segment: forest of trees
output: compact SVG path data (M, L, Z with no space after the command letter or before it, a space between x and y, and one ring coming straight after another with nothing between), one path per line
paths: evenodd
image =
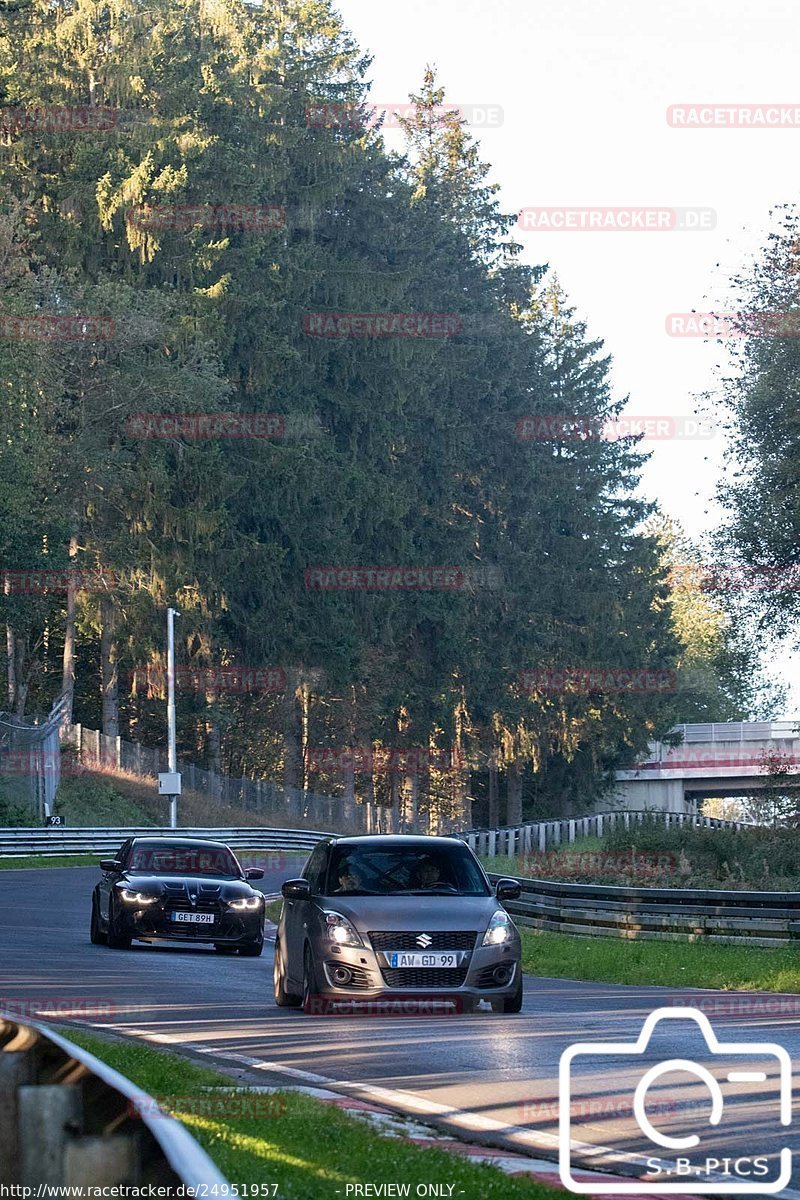
M754 647L736 633L719 600L673 568L694 554L636 493L643 456L634 437L613 440L556 429L551 438L518 436L521 417L558 415L599 427L625 403L610 393L609 362L547 268L526 266L476 145L429 70L404 125L407 154L390 154L367 111L369 63L326 0L216 0L14 0L0 11L0 274L2 282L0 524L9 711L41 712L66 689L75 721L154 744L164 739L164 608L178 608L178 752L217 769L393 803L407 814L433 806L469 821L586 811L615 769L680 720L745 718L759 703ZM342 590L308 585L317 567L451 567L457 585ZM157 414L262 416L260 436L197 437L188 421L165 436L142 436ZM438 314L423 336L334 335L337 314ZM267 671L271 686L230 689L220 671L231 667ZM668 687L609 686L596 681L621 670L648 671ZM65 587L26 587L20 573L69 569ZM207 218L220 205L269 212L264 221ZM551 686L559 671L602 669L587 685ZM79 128L51 115L64 110L95 113ZM376 758L336 755L347 748L381 748Z

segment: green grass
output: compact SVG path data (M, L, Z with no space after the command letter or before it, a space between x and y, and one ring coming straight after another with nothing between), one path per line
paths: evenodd
M412 1196L417 1185L434 1181L454 1184L453 1195L469 1200L557 1200L564 1193L523 1177L508 1177L489 1165L475 1164L439 1149L422 1149L376 1132L365 1122L298 1092L281 1092L280 1116L211 1118L181 1111L180 1096L196 1101L203 1087L231 1087L231 1079L181 1057L134 1043L109 1042L69 1029L65 1035L116 1069L154 1097L167 1096L174 1099L174 1111L232 1184L277 1184L281 1200L329 1200L347 1184L409 1183Z
M591 981L657 986L794 993L800 993L800 947L751 948L744 946L663 941L641 941L608 937L583 937L567 934L540 932L521 927L524 970L535 975Z
M64 867L95 866L99 864L99 854L89 854L87 855L38 856L29 856L0 858L0 870L9 869L20 869L50 867Z
M68 826L88 827L149 826L155 824L152 816L140 802L122 793L115 783L100 776L93 777L87 773L77 777L62 779L53 809L54 813L65 817Z
M282 900L276 900L269 903L265 906L265 912L268 919L277 925L282 906Z

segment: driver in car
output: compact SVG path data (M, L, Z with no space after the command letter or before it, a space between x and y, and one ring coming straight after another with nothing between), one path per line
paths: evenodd
M346 862L339 868L339 887L336 889L337 893L351 892L361 890L364 886L362 878L357 868L350 862Z
M412 887L416 889L426 889L434 887L441 882L441 876L439 868L434 860L429 857L424 857L415 865L411 877Z

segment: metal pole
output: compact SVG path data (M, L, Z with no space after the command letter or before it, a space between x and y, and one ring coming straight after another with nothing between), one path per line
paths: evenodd
M169 606L167 612L167 680L168 688L167 707L168 729L168 770L173 773L177 771L175 699L174 693L175 675L174 632L174 617L181 614ZM170 799L170 828L177 829L177 796L173 795Z

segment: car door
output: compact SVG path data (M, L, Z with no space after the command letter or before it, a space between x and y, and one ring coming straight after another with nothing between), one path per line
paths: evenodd
M111 892L114 884L119 878L127 863L133 839L128 839L114 856L121 864L120 869L114 872L103 872L99 884L99 906L102 917L107 921L109 914L109 907Z
M286 899L284 903L284 927L286 972L292 984L301 985L303 974L303 957L306 931L312 910L313 899ZM304 866L301 876L310 882L313 897L319 894L327 871L329 844L324 842L317 845Z

